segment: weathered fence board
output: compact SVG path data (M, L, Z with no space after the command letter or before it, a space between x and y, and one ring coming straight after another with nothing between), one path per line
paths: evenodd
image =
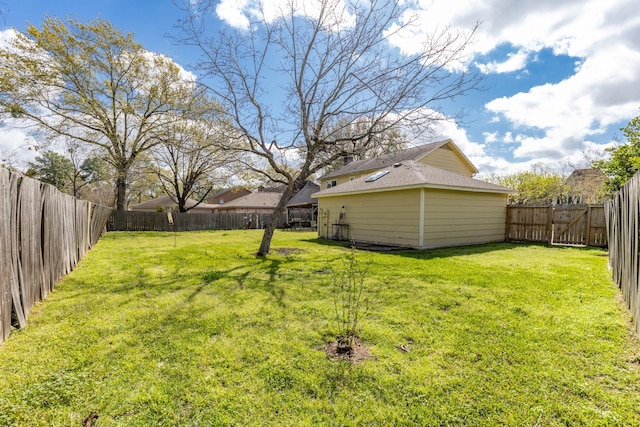
M640 282L639 278L640 264L639 254L640 228L639 220L640 208L640 176L637 172L634 177L610 200L605 203L605 211L606 223L609 245L609 261L614 282L619 286L627 307L631 313L637 334L640 335Z
M46 297L60 278L72 270L86 252L97 240L104 231L111 209L91 204L61 193L55 187L0 168L0 344L8 337L12 327L25 327L30 310L36 302Z
M169 221L168 213L158 212L148 212L128 211L122 212L114 211L108 221L107 226L107 231L188 231L211 230L227 230L253 228L262 228L271 218L272 214L222 213L172 213L173 226ZM284 226L286 219L284 215L279 222L279 226Z
M587 221L589 225L587 229L586 246L595 246L606 247L608 243L605 214L605 210L604 206L590 206Z
M551 235L551 229L550 225L552 216L552 207L526 206L517 206L519 207L507 206L507 231L506 236L507 240L516 241L549 242Z
M562 244L596 246L607 246L606 226L603 206L508 206L505 237L507 241L543 242L553 244Z
M10 225L11 208L10 185L10 175L7 170L0 168L0 343L4 341L9 335L11 331L11 309L12 305L11 288L12 263L11 262L11 240Z

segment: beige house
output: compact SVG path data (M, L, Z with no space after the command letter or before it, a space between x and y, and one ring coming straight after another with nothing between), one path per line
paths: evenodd
M320 181L322 190L314 195L319 202L318 234L324 238L422 249L503 241L505 236L505 226L507 197L513 190L471 178L478 171L450 139L398 152L347 164L322 177Z
M260 189L256 192L253 192L224 204L216 205L215 213L239 213L245 215L245 228L263 228L265 219L262 215L272 215L283 194L280 190L272 189ZM286 223L286 214L279 219L278 225L281 227Z

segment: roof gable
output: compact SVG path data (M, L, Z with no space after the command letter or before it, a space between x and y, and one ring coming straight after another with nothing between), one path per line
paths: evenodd
M207 197L208 203L217 204L221 204L220 200L222 199L222 203L229 202L250 193L250 191L242 187L232 188L226 188L219 191Z

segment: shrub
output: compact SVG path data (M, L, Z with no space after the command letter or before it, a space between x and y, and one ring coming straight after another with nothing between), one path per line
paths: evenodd
M338 352L349 353L353 350L358 331L359 323L366 310L366 305L367 301L365 297L366 289L365 281L367 276L368 266L363 264L356 258L355 249L352 248L350 253L343 259L341 268L332 270L332 279L335 314L338 328L337 338Z

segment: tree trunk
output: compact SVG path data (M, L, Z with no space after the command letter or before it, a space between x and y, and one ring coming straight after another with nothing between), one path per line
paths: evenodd
M267 223L265 227L262 239L257 255L262 257L267 255L270 250L271 241L276 227L279 221L279 219L284 213L287 207L287 204L292 197L299 186L297 182L293 186L287 187L274 211L270 222Z
M121 174L119 173L116 179L116 207L117 211L126 211L126 193L127 187L126 178L126 174Z

